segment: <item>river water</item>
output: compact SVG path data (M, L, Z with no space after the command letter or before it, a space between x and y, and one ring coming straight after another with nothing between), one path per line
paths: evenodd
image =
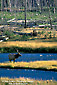
M40 79L45 80L51 80L52 79L57 81L57 72L47 71L36 70L32 70L26 69L28 70L24 69L4 69L0 68L0 77L4 77L15 78L23 77L28 78L37 79L42 80ZM38 61L43 60L57 60L57 54L49 53L20 53L23 55L17 59L16 58L16 62L20 61L19 62L23 61L27 62L34 61L40 60ZM9 53L0 53L0 63L3 62L8 62L9 61L8 58Z

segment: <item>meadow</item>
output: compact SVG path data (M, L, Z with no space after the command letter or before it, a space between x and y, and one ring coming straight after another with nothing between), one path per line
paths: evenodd
M38 42L36 39L33 43L33 41L11 41L3 42L1 43L0 41L0 47L15 47L13 46L19 47L23 47L34 48L47 47L52 47L50 48L55 47L57 47L57 42L51 42L53 43L49 42Z
M3 42L1 43L0 41L0 53L5 53L9 52L7 53L12 52L16 52L15 48L16 50L17 48L20 52L31 53L53 53L51 52L56 53L57 53L57 42L51 42L53 43L49 42L43 42L33 41L35 42L31 41L6 41L8 42Z
M48 24L49 22L49 12L47 13L48 10L46 9L47 10L43 10L41 14L39 11L27 11L27 15L26 19L29 20L31 20L31 22L35 20L38 21L36 20L40 21L40 22L36 22L35 26L37 24L41 25L42 24L43 25L44 24ZM16 12L13 10L12 12L6 11L4 11L0 12L0 22L1 24L7 20L9 20L15 18L17 19L15 20L24 20L25 19L24 15L24 11ZM54 14L51 10L51 14L52 24L56 25L57 23L57 18L56 20L57 13ZM42 21L46 21L42 23L40 23ZM25 21L21 22L24 23L24 22ZM9 24L8 22L7 24ZM1 22L1 20L2 20L2 21ZM55 21L55 22L54 23L54 21Z

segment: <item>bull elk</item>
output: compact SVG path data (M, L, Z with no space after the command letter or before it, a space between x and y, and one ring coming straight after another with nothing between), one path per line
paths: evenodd
M18 51L17 49L17 54L11 54L11 53L8 55L10 63L11 61L12 59L15 63L15 61L19 56L22 56Z

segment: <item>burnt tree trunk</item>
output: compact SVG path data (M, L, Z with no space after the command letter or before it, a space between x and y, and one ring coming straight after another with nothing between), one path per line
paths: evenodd
M49 17L51 29L53 29L52 26L51 15L51 11L49 6L49 2L47 0L47 4L49 12Z
M26 28L26 18L27 6L27 0L25 0L25 24L24 28Z

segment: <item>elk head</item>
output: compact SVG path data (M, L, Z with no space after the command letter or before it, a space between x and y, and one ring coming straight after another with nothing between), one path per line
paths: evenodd
M22 56L18 50L17 49L17 54L15 54L15 58L19 58L17 57Z

